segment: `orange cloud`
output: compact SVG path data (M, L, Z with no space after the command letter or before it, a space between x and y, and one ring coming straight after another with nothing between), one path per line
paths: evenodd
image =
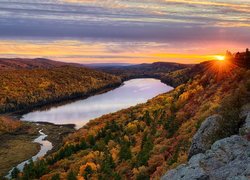
M0 41L0 57L9 57L32 58L36 58L40 57L63 61L70 62L88 63L113 62L119 62L140 63L162 61L172 62L189 63L197 63L199 62L213 59L218 56L223 55L223 49L222 53L214 53L210 50L209 46L217 51L219 46L217 47L213 44L207 45L207 49L202 50L202 48L196 49L184 49L169 47L169 44L158 43L152 42L137 43L133 43L101 42L85 42L73 40L47 41L22 41L6 40L4 41Z

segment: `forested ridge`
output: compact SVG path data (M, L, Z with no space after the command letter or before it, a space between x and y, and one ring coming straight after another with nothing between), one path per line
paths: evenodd
M0 70L7 70L26 69L47 69L52 68L65 66L69 65L77 67L83 67L83 65L74 63L68 63L57 61L41 58L32 59L18 58L0 58Z
M145 103L111 114L106 115L97 119L91 121L85 126L70 136L65 140L64 145L59 151L39 161L26 166L23 173L18 176L23 179L35 178L48 179L134 179L140 180L150 179L158 179L167 171L186 161L189 148L193 136L205 118L213 114L218 113L222 115L224 119L223 124L225 130L215 136L224 137L233 134L237 130L241 120L238 113L239 108L245 103L249 102L250 84L250 71L246 69L233 66L227 67L220 62L203 63L201 69L196 71L188 81L168 93L160 95ZM182 71L182 76L189 72Z
M121 82L120 78L115 76L82 67L66 66L60 67L54 67L46 69L41 69L37 68L33 69L2 70L0 74L0 113L8 112L30 108L56 102L60 102L63 100L69 100L73 98L84 97L88 96L92 93L97 92L103 89L119 85Z
M96 67L96 69L112 74L119 76L124 80L126 80L136 78L155 78L159 79L165 83L175 87L182 83L176 82L172 79L172 75L169 76L169 73L174 72L178 70L182 71L183 70L187 71L188 70L192 69L193 65L165 62L154 62L156 63L148 64L129 65L127 66L118 66Z

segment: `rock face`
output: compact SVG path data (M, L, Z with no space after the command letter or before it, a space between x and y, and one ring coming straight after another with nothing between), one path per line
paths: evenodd
M244 124L242 128L240 128L240 134L245 135L249 135L250 133L250 112L249 112L246 119L246 123Z
M186 165L181 165L175 169L170 171L164 176L163 175L162 180L246 180L250 178L250 142L244 138L235 134L234 136L217 141L212 145L211 149L207 151L203 154L201 153L196 155L192 157Z
M220 131L220 122L222 119L223 118L219 115L214 115L209 117L201 124L201 125L199 129L195 135L194 136L192 140L191 146L189 152L188 158L190 159L193 155L195 155L199 153L204 153L206 150L210 149L211 145L217 140L214 137L215 134L219 131Z
M207 150L209 144L204 144L205 140L209 139L209 136L213 136L213 132L219 131L219 127L215 127L221 118L222 117L216 116L212 116L205 121L201 126L197 133L194 137L191 149L192 153L197 155L192 156L188 163L183 165L178 166L176 169L170 171L162 177L162 180L250 180L250 141L249 137L250 129L250 111L245 111L242 117L246 118L245 123L240 130L242 136L236 135L216 141L211 147L211 149ZM201 151L206 151L203 153L195 154Z

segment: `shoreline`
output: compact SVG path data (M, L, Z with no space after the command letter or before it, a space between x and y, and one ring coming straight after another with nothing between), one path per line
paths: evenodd
M40 149L38 153L30 158L20 163L16 166L11 169L5 177L8 179L11 179L11 175L15 167L18 168L19 171L23 171L24 168L26 164L29 164L29 161L32 160L33 162L47 154L47 152L53 148L53 144L50 141L46 140L47 135L42 132L44 130L42 129L40 130L39 131L39 136L35 139L32 142L40 145Z
M54 147L46 153L45 157L50 154L57 151L63 143L63 139L67 136L76 130L70 125L58 125L47 123L22 122L22 127L16 131L10 133L6 133L0 136L1 142L0 147L0 163L3 166L0 171L0 177L5 177L12 168L25 161L30 159L37 154L38 154L41 149L41 145L39 143L35 143L34 140L39 137L39 130L43 129L43 132L48 136L44 140L51 142Z
M33 111L36 110L44 110L48 109L52 107L55 107L63 105L70 103L72 103L79 100L83 100L89 98L89 97L105 93L109 91L111 91L123 85L125 81L128 81L134 79L138 79L145 78L147 79L152 78L160 80L163 83L174 88L176 87L170 84L172 83L168 83L158 76L136 76L134 77L119 77L121 78L121 82L107 85L107 86L97 89L86 94L83 94L75 96L68 96L62 97L56 100L52 101L48 101L44 103L40 104L31 105L25 108L19 110L15 110L6 112L0 113L0 115L10 116L15 118L15 119L19 120L22 115Z
M4 153L7 158L6 162L10 162L8 157L10 156L5 153L11 153L15 154L14 159L9 163L5 163L0 160L0 164L5 164L6 168L5 166L0 172L0 177L4 177L11 169L24 161L31 159L35 155L40 151L40 144L33 142L33 140L39 137L39 129L43 129L43 132L48 136L43 140L48 140L53 144L53 148L46 153L45 157L50 154L57 151L63 143L63 139L70 134L76 132L75 124L64 124L60 125L46 122L31 122L21 121L20 119L23 114L36 110L46 109L48 108L65 104L79 100L88 98L89 97L107 92L119 87L125 82L121 81L122 82L107 85L107 86L100 88L89 93L74 97L64 97L57 100L53 102L47 102L41 105L40 104L32 105L21 110L17 110L3 113L0 116L4 116L9 118L15 121L19 121L22 123L22 127L16 131L10 133L6 133L2 135L0 139L4 142L2 144L0 147L0 152L4 150L7 145L10 151ZM16 149L16 146L25 146L30 148L26 151L22 148ZM12 142L17 142L14 146ZM0 159L4 160L0 155Z
M23 105L27 107L25 107L21 109L17 109L5 111L6 112L1 112L0 115L7 115L5 116L13 115L17 117L18 117L21 115L25 114L34 110L45 109L47 109L53 106L57 106L65 104L90 97L96 95L104 93L119 87L123 84L124 81L122 81L115 83L106 85L106 86L91 91L86 93L82 93L74 94L67 96L58 97L58 99L50 99L49 101L49 99L45 102L40 102L30 105Z

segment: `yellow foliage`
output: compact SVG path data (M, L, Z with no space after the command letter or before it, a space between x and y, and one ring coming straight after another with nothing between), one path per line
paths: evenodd
M132 122L128 124L126 129L128 129L126 130L130 133L135 133L137 131L137 127L136 122Z

